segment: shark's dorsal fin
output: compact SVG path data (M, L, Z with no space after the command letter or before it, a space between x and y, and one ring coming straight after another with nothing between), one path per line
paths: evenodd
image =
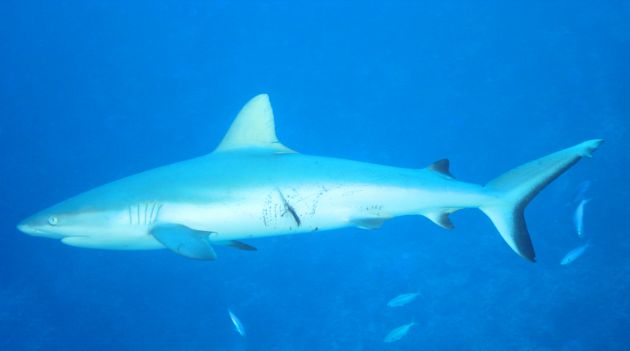
M277 153L293 153L294 151L288 148L279 142L276 136L274 118L272 108L267 94L260 94L251 99L240 111L221 142L215 150L217 152L240 150L267 150Z

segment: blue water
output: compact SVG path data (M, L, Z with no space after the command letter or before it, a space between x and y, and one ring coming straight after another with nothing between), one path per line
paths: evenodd
M624 1L456 1L408 2L386 1L311 2L165 1L70 1L5 0L0 3L0 350L630 350L630 240L628 236L630 145L630 5ZM606 142L591 159L584 160L544 190L529 206L526 215L539 260L534 265L520 258L505 245L487 218L474 209L452 215L456 228L447 232L421 217L396 218L377 231L347 229L308 235L251 240L258 253L219 248L216 262L189 261L166 250L128 252L81 249L19 233L14 225L30 214L90 188L141 171L211 152L240 108L251 97L262 92L269 93L275 110L278 134L283 143L300 152L416 168L448 156L454 176L481 184L517 165L587 139L604 138ZM572 221L575 193L582 181L591 180L584 228L593 245L568 267L558 264L565 253L584 242L576 236ZM406 337L391 345L381 341L391 329L414 320L416 324ZM408 305L394 310L385 304L399 293L420 291L423 295ZM242 320L248 335L241 338L230 323L228 307Z

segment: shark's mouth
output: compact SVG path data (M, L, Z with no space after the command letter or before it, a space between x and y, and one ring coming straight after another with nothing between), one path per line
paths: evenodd
M57 239L61 240L65 238L76 237L85 237L85 235L67 234L61 233L57 231L39 227L31 225L23 222L17 225L17 229L24 233L32 236L48 238L53 239Z
M59 239L64 237L64 236L58 233L51 232L25 223L21 223L17 225L17 229L24 233L29 235L42 237L55 238Z

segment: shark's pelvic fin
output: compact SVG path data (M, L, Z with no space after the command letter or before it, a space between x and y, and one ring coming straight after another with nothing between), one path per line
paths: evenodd
M180 255L190 258L202 260L215 260L217 256L211 245L209 238L211 232L194 230L186 226L178 224L161 224L151 229L150 234L167 248Z
M485 189L494 196L494 200L480 206L481 210L490 218L503 238L514 251L523 257L531 261L535 261L535 255L524 217L524 210L526 206L541 190L583 157L590 157L603 141L598 139L584 142L575 146L565 149L528 163L507 172L485 185Z
M253 149L262 150L268 150L275 153L294 153L294 151L288 148L279 142L276 135L273 111L267 94L260 94L252 99L242 108L219 145L215 150L215 152L231 151L236 150L249 150Z

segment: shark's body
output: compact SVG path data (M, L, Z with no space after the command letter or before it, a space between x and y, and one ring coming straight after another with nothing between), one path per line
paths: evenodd
M423 215L445 228L452 228L447 214L463 208L479 208L489 216L507 243L520 255L533 261L534 254L523 217L523 209L534 195L583 156L589 156L600 144L601 140L591 140L527 164L507 173L484 186L458 181L449 174L447 160L441 160L424 169L405 169L339 159L299 154L282 145L276 138L272 111L267 95L258 95L242 109L218 148L212 154L148 171L107 184L60 203L22 222L17 228L27 233L61 239L66 244L83 247L115 249L147 249L168 248L184 256L201 259L214 259L216 255L212 247L216 244L251 250L255 249L239 240L268 236L312 232L352 226L375 229L386 219L406 215Z

